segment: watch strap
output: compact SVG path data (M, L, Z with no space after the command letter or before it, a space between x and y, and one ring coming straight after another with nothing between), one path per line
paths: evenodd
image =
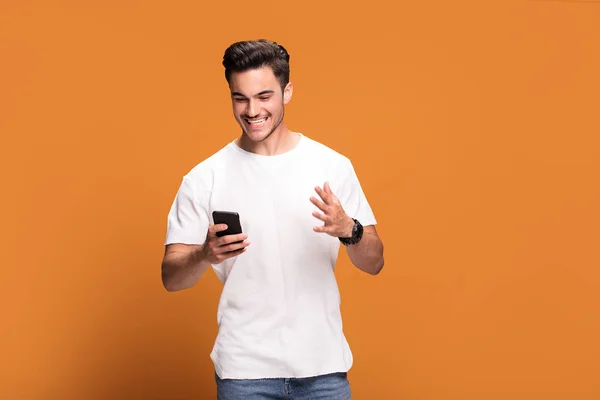
M361 223L356 219L353 218L354 224L351 237L345 238L340 237L339 239L342 244L346 246L351 245L353 245L357 243L362 239L363 231L363 227Z

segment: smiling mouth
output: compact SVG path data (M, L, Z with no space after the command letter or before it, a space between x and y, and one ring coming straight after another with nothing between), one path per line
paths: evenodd
M265 123L268 118L269 117L265 117L265 118L253 120L246 119L246 123L247 122L249 126L254 127L260 127Z

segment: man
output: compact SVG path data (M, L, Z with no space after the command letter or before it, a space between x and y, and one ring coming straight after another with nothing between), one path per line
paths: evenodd
M340 243L344 245L353 264L369 274L377 275L383 267L383 246L375 228L376 221L349 159L301 133L289 130L284 121L284 106L291 101L293 86L289 79L289 54L281 45L265 40L235 42L225 51L223 63L231 94L234 116L242 129L241 136L196 166L184 177L169 213L165 255L162 264L162 281L168 292L192 288L210 265L224 285L217 313L219 330L211 355L214 364L218 399L350 399L350 389L346 374L352 364L352 354L342 330L339 293L334 271ZM217 232L225 230L226 226L214 223L212 214L214 210L238 212L243 233L218 237Z

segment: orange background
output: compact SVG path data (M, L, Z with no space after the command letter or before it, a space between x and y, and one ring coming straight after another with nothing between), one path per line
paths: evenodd
M233 41L265 37L279 42L289 50L295 93L286 115L289 126L350 156L379 222L378 230L385 244L386 267L376 278L353 268L343 250L338 266L345 330L356 360L350 375L355 399L467 400L518 399L600 399L600 257L599 253L600 153L600 3L591 1L429 1L393 2L374 0L360 3L302 2L96 1L3 1L0 7L0 111L2 191L2 239L0 399L212 399L215 387L209 355L216 333L216 308L221 287L212 270L191 290L167 294L159 280L167 213L184 173L238 135L220 62L225 48Z

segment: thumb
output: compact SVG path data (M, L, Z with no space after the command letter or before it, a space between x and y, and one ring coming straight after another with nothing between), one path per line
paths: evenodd
M216 233L222 231L226 230L229 227L225 224L215 224L211 226L210 225L208 232L208 236L216 236Z

